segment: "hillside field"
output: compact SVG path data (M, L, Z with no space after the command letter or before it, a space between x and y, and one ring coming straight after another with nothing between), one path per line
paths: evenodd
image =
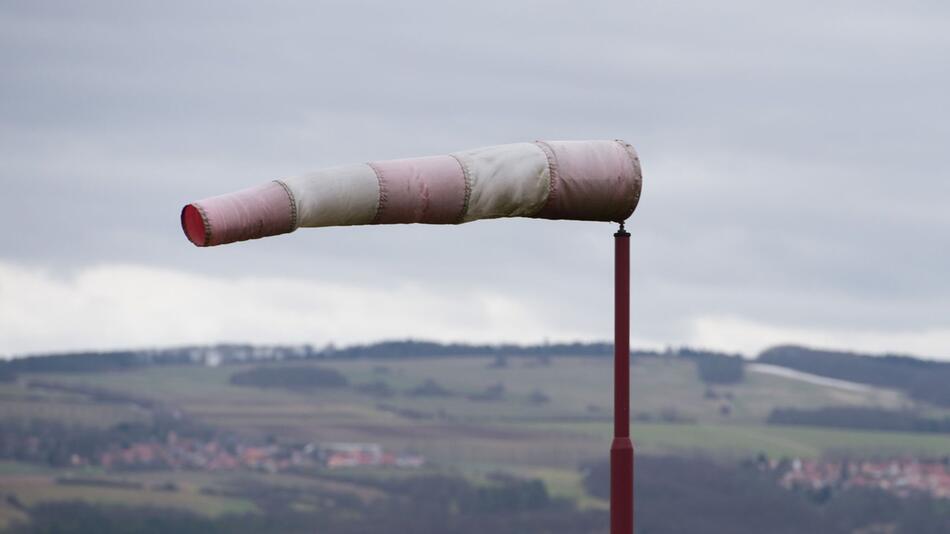
M20 376L16 382L0 385L0 419L41 419L101 428L148 419L147 403L164 406L247 440L289 442L372 442L394 451L410 451L427 457L427 471L461 474L475 482L496 471L542 479L553 496L571 499L584 508L603 509L605 503L584 492L581 466L607 455L611 433L612 365L610 358L509 358L503 363L487 357L336 360L211 366L156 366L121 372ZM700 381L692 360L654 357L638 359L632 367L632 436L640 454L700 455L733 460L765 454L772 458L847 455L867 457L905 455L929 457L950 456L950 435L863 431L767 425L765 419L777 407L865 406L898 409L914 406L944 416L947 410L922 405L893 390L841 388L749 371L740 384L709 386ZM370 473L357 469L320 472L306 478L282 474L173 472L118 474L87 466L57 470L12 462L0 465L0 492L25 506L41 501L80 499L90 501L180 507L209 515L256 510L253 503L214 489L256 480L264 484L327 487L371 499L373 489L358 482ZM230 384L231 375L260 366L271 368L310 366L336 370L347 379L349 386L293 390ZM60 483L63 476L142 482L139 489L94 488ZM76 392L76 386L90 391L118 393L136 401L106 400ZM8 498L0 508L0 521L14 520L22 515ZM418 388L426 383L438 385L438 395L418 394ZM172 482L177 491L163 492L153 488ZM403 473L381 472L374 476L407 476Z

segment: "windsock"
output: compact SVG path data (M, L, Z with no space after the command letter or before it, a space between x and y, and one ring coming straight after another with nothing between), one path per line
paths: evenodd
M518 217L622 222L632 214L639 200L642 179L639 159L632 146L620 140L594 141L543 141L492 146L437 156L380 161L330 168L187 204L180 213L183 230L193 244L204 247L292 232L300 227L315 227L402 223L457 224L483 219Z

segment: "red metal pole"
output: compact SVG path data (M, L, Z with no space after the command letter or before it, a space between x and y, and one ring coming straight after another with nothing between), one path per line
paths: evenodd
M621 222L620 229L614 234L615 242L614 365L614 433L610 456L611 468L611 534L632 534L634 521L633 473L634 461L634 451L629 432L629 375L630 371L629 326L629 235Z

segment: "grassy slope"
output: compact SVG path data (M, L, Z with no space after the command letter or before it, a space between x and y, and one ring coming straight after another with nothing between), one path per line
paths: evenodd
M60 470L54 473L49 470L5 461L0 476L0 496L15 495L20 504L28 507L43 501L78 501L136 506L180 508L211 517L229 513L254 512L256 508L253 503L243 499L203 494L201 489L211 484L194 484L188 480L188 475L180 473L158 473L144 476L106 475L95 470L89 471ZM57 477L71 474L76 476L115 480L132 480L146 482L146 487L138 489L102 487L79 485L63 485L56 482ZM23 513L4 498L0 503L0 528L26 518ZM164 491L147 488L172 480L179 486L177 491Z
M227 377L243 367L159 367L123 373L58 376L53 379L111 389L166 402L183 408L187 413L217 425L256 436L277 435L310 440L371 440L402 448L430 449L436 458L452 464L451 449L459 447L460 461L469 461L467 449L485 447L486 461L498 461L492 448L509 448L514 462L542 439L557 435L565 444L562 458L597 449L609 429L612 363L607 359L562 358L545 367L530 360L510 359L508 368L492 369L487 358L397 360L392 362L360 361L289 365L320 365L337 368L355 384L383 380L400 393L388 399L377 399L346 388L304 393L231 386ZM878 442L887 450L906 446L919 451L943 451L944 437L759 427L773 407L785 406L806 408L835 405L855 405L897 408L910 403L904 396L891 391L850 392L752 372L742 384L714 389L732 395L732 400L703 398L707 388L699 382L690 361L651 359L638 362L632 369L632 412L654 415L673 412L696 421L698 425L637 424L643 445L651 449L675 448L760 450L813 455L816 450L855 446L863 451ZM429 377L459 395L448 398L418 398L403 394ZM464 397L497 383L504 383L507 398L496 402L476 402ZM429 419L415 420L377 409L378 402L427 415ZM541 390L552 401L539 405L529 403L529 394ZM37 415L60 415L45 410L44 403L36 403ZM731 405L731 416L720 415L722 404ZM124 407L114 405L115 417L121 417ZM124 415L140 417L134 409ZM61 415L75 421L66 411Z
M631 432L638 451L649 453L708 453L728 457L746 457L762 452L772 457L816 457L827 454L849 453L864 456L914 455L928 457L950 456L950 435L889 432L876 432L792 426L736 425L729 424L715 425L710 424L688 425L645 423L634 423ZM561 432L582 433L597 437L600 443L609 443L612 428L609 423L579 423L557 424ZM550 429L550 422L537 425Z
M27 386L21 381L17 383L0 384L0 420L36 418L63 421L78 425L101 427L107 427L123 421L145 420L147 414L135 406L107 404L93 402L82 396L25 387Z
M553 360L553 365L543 366L525 360L511 359L508 368L493 369L486 358L400 360L381 364L377 361L327 362L317 364L291 364L335 367L356 384L382 380L398 391L404 392L430 378L463 396L452 398L413 398L401 395L387 401L402 407L431 412L442 409L456 419L484 420L506 418L572 418L610 415L613 364L607 359L566 358ZM164 401L181 406L193 413L219 417L246 416L250 421L261 416L284 415L291 419L311 415L317 411L371 418L376 399L344 390L335 390L307 395L281 391L238 387L228 384L228 376L243 367L161 367L121 373L58 376L60 380L106 388ZM715 389L734 394L731 422L760 423L772 408L779 406L806 408L833 405L857 405L895 408L908 403L907 399L898 393L878 390L869 393L843 391L773 376L751 373L743 384ZM703 422L720 422L719 409L723 401L704 399L705 386L698 381L691 361L651 359L638 362L632 369L633 411L655 414L670 409ZM463 397L498 383L504 384L508 395L505 403L471 402ZM530 405L528 395L539 390L551 398L551 402L540 406ZM381 373L374 369L382 366L388 371Z

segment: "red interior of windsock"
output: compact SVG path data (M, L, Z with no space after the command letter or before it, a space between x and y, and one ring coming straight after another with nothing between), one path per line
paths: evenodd
M198 246L206 246L206 227L202 216L198 209L192 203L184 207L181 216L181 221L182 227L186 235L191 242Z

